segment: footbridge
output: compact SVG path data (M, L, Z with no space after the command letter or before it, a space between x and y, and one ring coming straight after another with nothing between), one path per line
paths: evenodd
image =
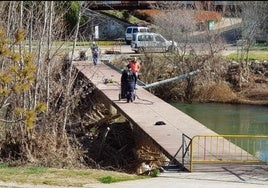
M220 135L219 135L202 124L146 90L143 86L138 86L136 92L137 96L133 103L127 103L126 100L120 100L119 95L121 90L120 85L121 73L110 66L106 63L102 62L95 66L87 61L74 61L73 66L94 84L100 95L107 99L113 108L123 115L150 140L170 159L172 163L170 166L174 164L179 166L189 171L193 171L193 161L197 164L203 163L202 164L210 162L226 163L226 161L240 162L250 161L256 163L260 162L260 160L239 147L228 139ZM262 149L267 149L268 145L267 141L267 137L263 138L265 143L262 145ZM112 80L112 82L104 82L108 80ZM198 169L196 164L194 169Z

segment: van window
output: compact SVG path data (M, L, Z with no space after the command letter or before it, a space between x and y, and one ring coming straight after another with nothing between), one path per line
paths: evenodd
M144 35L139 35L138 37L138 41L144 41Z
M133 28L133 33L137 33L138 32L138 28Z
M146 35L145 38L146 41L153 41L153 36L151 35Z
M140 28L140 31L138 32L148 32L147 28Z
M126 34L127 33L131 33L132 32L132 28L127 28Z
M155 37L156 41L163 42L165 42L164 38L160 37L162 36L156 35Z
M138 39L137 41L153 41L153 36L152 35L140 34L142 35L138 35ZM136 37L137 35L133 35L133 41L137 40L136 39Z

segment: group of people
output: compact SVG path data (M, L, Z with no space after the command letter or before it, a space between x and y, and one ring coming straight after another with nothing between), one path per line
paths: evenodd
M127 98L127 102L133 102L135 95L134 90L137 89L138 72L140 71L141 66L140 62L138 62L136 57L133 57L135 58L131 60L127 66L127 68L122 72L121 81L121 95L126 97Z
M121 95L125 98L127 98L127 102L131 101L132 103L135 93L134 95L134 90L138 88L137 87L138 74L140 70L141 66L140 62L138 62L136 57L133 58L133 59L129 61L129 63L126 68L122 73L121 80ZM94 42L93 41L91 48L92 56L93 60L93 64L96 66L98 63L98 59L100 52L98 45Z

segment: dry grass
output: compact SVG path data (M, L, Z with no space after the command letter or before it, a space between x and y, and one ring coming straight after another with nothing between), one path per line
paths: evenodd
M227 83L223 82L213 84L203 87L197 92L198 98L200 101L209 102L230 102L236 100L237 98L236 94L234 93Z

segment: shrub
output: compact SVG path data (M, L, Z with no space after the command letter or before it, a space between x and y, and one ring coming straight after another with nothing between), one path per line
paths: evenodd
M151 177L157 177L160 172L159 169L153 169L151 173Z
M100 178L100 181L103 183L111 183L116 181L116 179L110 176L107 176Z
M208 85L202 88L201 87L197 93L198 98L200 101L209 102L225 102L232 101L236 99L236 95L232 90L228 84L224 82L221 82L210 85Z

